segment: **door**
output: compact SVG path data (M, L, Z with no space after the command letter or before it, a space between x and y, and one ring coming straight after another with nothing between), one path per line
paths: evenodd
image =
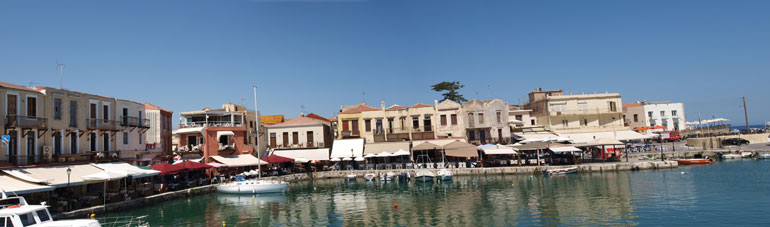
M109 116L109 106L107 105L103 105L103 110L102 112L104 123L108 123L109 119L110 119Z
M60 132L55 132L54 141L54 154L56 155L60 155L62 152L62 133Z
M502 134L502 129L498 129L498 141L503 141L504 136L503 138Z
M37 113L36 109L37 105L36 100L38 99L35 97L27 97L27 117L30 118L35 118L37 117Z
M69 108L69 126L73 128L77 128L77 102L75 101L70 101Z
M90 128L94 128L96 127L97 117L97 104L95 103L91 103L90 106L90 115L89 124ZM94 147L95 149L95 146Z
M14 164L18 163L18 154L19 156L18 149L18 138L17 131L13 130L8 131L10 138L9 143L9 147L8 151L9 159Z
M313 138L313 131L307 131L306 134L307 139L306 137L308 147L312 147L314 143Z
M282 146L288 146L289 144L289 136L288 132L283 132L282 135L283 139L282 137L283 142L282 140Z
M298 132L292 132L292 144L297 145L298 143L298 136L299 138Z
M127 108L123 108L122 111L122 115L121 120L123 126L124 124L124 126L128 124L128 110Z
M110 138L108 133L105 133L103 136L103 151L110 151Z
M96 133L91 133L89 137L90 141L90 151L95 152L97 151L97 137Z
M275 148L276 146L277 140L276 135L275 133L271 133L270 136L270 146L271 148Z
M7 108L6 108L8 117L9 116L14 116L18 115L17 106L17 101L18 103L17 96L17 95L8 94L7 97Z
M32 163L35 159L35 137L37 137L33 134L34 135L26 135L27 141L26 157L27 156L26 162L27 164Z
M78 153L77 148L78 144L78 139L77 132L74 132L70 134L70 154L76 154Z

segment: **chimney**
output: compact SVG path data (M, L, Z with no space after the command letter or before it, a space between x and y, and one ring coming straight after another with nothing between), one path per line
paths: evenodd
M541 92L542 90L542 88L536 88L535 92L536 91L537 92Z
M385 107L385 102L383 101L381 101L381 107L384 111Z

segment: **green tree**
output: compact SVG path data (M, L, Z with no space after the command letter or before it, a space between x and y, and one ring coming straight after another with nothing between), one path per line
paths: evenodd
M466 102L467 100L460 94L456 91L464 87L464 85L461 85L459 81L449 82L444 81L444 82L439 83L432 85L431 84L432 90L439 92L446 91L446 92L442 94L444 98L444 100L448 99L460 103Z

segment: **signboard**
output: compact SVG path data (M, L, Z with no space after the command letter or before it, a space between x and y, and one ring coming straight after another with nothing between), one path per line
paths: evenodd
M2 147L8 147L10 139L10 136L8 135L2 135L4 136L0 137L0 142L2 145Z

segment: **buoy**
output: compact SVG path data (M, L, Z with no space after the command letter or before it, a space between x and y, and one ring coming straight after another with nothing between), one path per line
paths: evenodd
M91 219L94 219L95 217L95 213L92 213L90 216Z
M530 179L533 179L533 176L530 176Z
M394 203L394 208L398 209L396 208L398 208L398 204L396 203Z
M511 184L512 188L514 185L515 184Z
M224 221L222 221L222 226L225 227L226 226L226 222Z

